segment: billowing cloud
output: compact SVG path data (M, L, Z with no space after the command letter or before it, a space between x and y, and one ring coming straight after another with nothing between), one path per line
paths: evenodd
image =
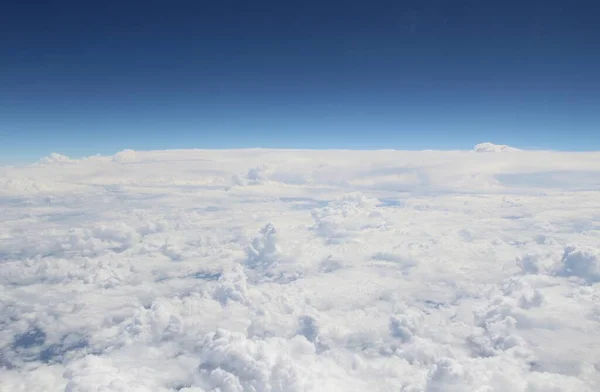
M111 157L68 158L55 153L34 165L0 168L0 391L143 391L220 392L349 391L597 391L600 384L600 153L534 152L475 154L471 151L289 151L254 149L223 151L187 150L146 152L126 150ZM512 152L514 148L483 143L474 148L478 152Z
M522 151L519 149L506 145L501 145L488 142L484 142L484 143L477 144L474 148L475 153L476 152L511 152Z

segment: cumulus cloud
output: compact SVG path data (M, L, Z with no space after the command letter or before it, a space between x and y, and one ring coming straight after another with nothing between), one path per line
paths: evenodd
M389 326L392 336L398 338L403 341L410 341L416 333L418 333L424 318L422 312L417 309L407 309L400 314L391 316L390 319Z
M115 154L112 158L114 162L121 163L126 163L133 162L137 159L137 155L136 151L130 149L126 149L119 152Z
M57 153L51 153L50 155L41 159L38 163L42 165L60 164L71 163L76 162L67 156Z
M330 202L327 206L312 210L312 215L315 223L313 227L316 233L330 241L341 241L352 238L362 231L385 229L385 219L376 209L377 200L368 198L359 192L351 192L343 195Z
M214 298L222 304L226 304L229 301L245 302L248 295L248 290L247 277L243 269L240 265L235 265L233 268L223 273L218 279L218 284L214 293Z
M474 147L474 151L479 153L502 152L511 152L522 151L519 149L506 145L500 145L488 142L478 144Z
M544 255L536 254L527 254L517 259L517 263L524 273L535 274L543 274L555 276L579 278L589 284L593 284L600 281L600 252L598 248L582 245L575 245L571 244L563 248L562 256L557 253Z
M186 150L149 152L126 150L111 156L76 160L54 154L33 166L0 167L0 391L183 391L187 392L382 391L595 391L600 383L600 237L596 213L600 188L600 154L537 152L475 154L471 151L286 151L256 149L228 151ZM511 152L514 148L483 143L474 149L479 152Z
M596 248L571 246L565 247L557 273L562 276L574 276L585 280L586 282L591 283L600 282L600 250Z

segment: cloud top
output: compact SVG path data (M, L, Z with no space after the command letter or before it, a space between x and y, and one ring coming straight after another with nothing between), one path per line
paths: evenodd
M309 391L596 391L600 381L600 232L598 208L600 197L600 153L533 152L476 154L469 151L295 151L233 150L122 151L113 156L75 160L52 154L43 164L0 168L0 389L34 391L304 392ZM502 145L485 149L506 151Z
M506 145L501 145L488 142L478 144L474 146L474 151L480 153L487 153L508 152L513 152L522 151L520 149Z

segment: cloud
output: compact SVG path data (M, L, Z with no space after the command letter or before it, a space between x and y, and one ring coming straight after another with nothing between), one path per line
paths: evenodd
M71 163L75 163L76 161L64 155L56 153L51 153L50 155L41 159L38 163L38 164L43 165L62 164Z
M522 150L506 145L501 145L495 144L488 142L478 144L474 147L474 151L479 153L502 152L513 152L520 151Z
M532 254L528 254L518 258L517 262L524 273L537 274L542 274L565 277L573 277L581 279L589 284L593 284L600 281L600 252L597 248L583 245L574 245L572 244L564 247L562 255L555 254L546 255Z
M251 149L233 150L122 151L114 155L75 160L54 154L35 165L0 168L0 389L36 391L231 391L235 392L316 391L595 391L600 383L600 233L598 203L600 188L600 153L571 153L540 151L479 154L468 151L294 151ZM509 152L511 148L483 143L475 150Z
M423 313L417 309L407 309L401 314L391 316L389 326L391 335L403 341L410 341L419 330L423 321Z
M359 192L351 192L343 195L330 202L327 206L312 210L312 215L315 223L313 229L316 233L331 242L338 242L350 239L362 231L373 230L381 230L385 229L385 219L380 215L376 209L377 200L368 198Z
M115 154L112 158L114 162L121 163L126 163L135 162L138 157L138 154L133 150L127 149L119 152Z
M259 236L255 237L247 248L247 253L248 257L247 264L250 268L258 268L265 269L277 261L278 255L280 252L277 242L277 231L275 227L272 223L268 223L262 228L261 228Z
M247 277L243 269L239 265L235 265L232 269L223 273L218 279L218 284L215 290L213 297L222 304L226 304L230 301L235 301L243 303L246 302L248 295L248 290Z
M563 255L561 259L560 265L556 273L562 276L572 276L581 278L590 283L600 282L600 251L596 248L570 246L565 247Z

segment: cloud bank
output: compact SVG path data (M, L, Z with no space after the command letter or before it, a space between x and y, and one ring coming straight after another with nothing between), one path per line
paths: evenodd
M123 151L111 157L97 156L78 160L55 154L33 165L0 169L0 391L167 391L198 392L353 391L597 391L600 380L600 153L571 153L524 151L483 143L472 151L330 151L232 150Z

